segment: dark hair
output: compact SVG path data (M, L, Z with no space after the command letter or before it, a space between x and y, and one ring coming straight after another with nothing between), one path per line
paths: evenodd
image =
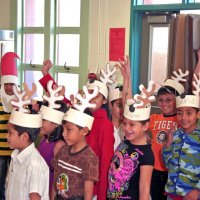
M60 105L60 108L54 110L62 111L61 112L65 113L68 109L68 108L65 102L61 101L55 101L57 102L55 103Z
M34 142L36 139L39 133L40 129L41 128L33 128L23 127L18 125L14 125L14 129L18 132L19 135L21 135L25 132L28 133L29 137L31 142Z
M170 86L164 86L160 88L157 93L157 96L167 94L172 94L176 96L179 96L179 94L177 90Z
M62 125L58 125L50 134L48 137L48 141L51 142L55 142L59 140L64 140L62 133L63 133L63 127ZM60 108L54 110L57 110L61 112L65 113L68 109L67 105L62 101L56 101L57 104L60 104Z

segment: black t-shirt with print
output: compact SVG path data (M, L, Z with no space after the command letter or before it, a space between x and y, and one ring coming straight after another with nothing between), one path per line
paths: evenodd
M150 144L142 145L134 145L129 142L130 141L125 140L121 142L121 143L116 150L111 163L108 174L109 187L108 188L108 198L113 199L124 199L139 200L139 187L140 167L142 165L154 165L154 158L152 149Z

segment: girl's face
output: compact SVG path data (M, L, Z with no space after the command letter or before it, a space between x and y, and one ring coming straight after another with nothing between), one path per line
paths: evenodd
M123 112L122 99L120 98L121 99L116 99L113 103L113 105L111 105L112 114L112 118L120 119L119 120L120 122L123 118Z
M194 108L190 107L181 107L177 109L177 117L180 124L185 131L186 133L190 133L196 128L197 124L198 113Z
M22 147L23 141L23 134L19 135L18 133L19 132L14 129L14 125L10 123L8 123L8 131L7 138L8 144L11 149L19 149L19 151Z
M97 106L94 108L89 108L90 112L92 112L92 113L101 108L104 103L105 105L107 101L104 96L100 93L98 93L98 95L92 99L91 98L90 103L94 104Z
M145 132L148 130L149 126L149 122L147 122L144 124L138 121L135 121L125 118L123 120L123 130L125 134L126 139L130 141L131 143L136 144L144 144L145 141L146 143L146 136Z
M69 145L75 145L81 142L82 142L82 138L84 137L83 129L81 129L76 125L70 122L64 122L63 127L64 128L63 135L64 139L68 146Z
M50 135L51 132L53 132L53 130L59 125L53 122L51 122L47 120L43 119L42 126L40 132L40 134L44 135L48 135L46 136Z
M166 93L167 94L159 95L157 99L158 105L160 109L164 115L172 115L176 113L176 101L175 96L174 94L170 94Z

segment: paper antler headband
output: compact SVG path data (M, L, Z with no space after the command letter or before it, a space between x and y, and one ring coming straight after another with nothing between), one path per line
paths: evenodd
M177 97L176 98L176 106L177 108L182 107L192 107L199 108L199 101L200 85L200 73L198 78L194 73L193 77L194 75L194 81L192 83L194 87L194 90L192 91L194 95L181 95Z
M169 86L175 89L179 94L179 95L183 94L185 90L182 84L181 83L181 82L185 82L187 81L186 79L187 75L188 77L189 71L186 71L184 74L181 69L178 69L178 71L173 71L173 76L172 74L171 79L168 79L165 81L163 86Z
M109 63L108 65L107 63L105 71L104 69L101 70L101 74L100 79L102 81L95 80L89 81L87 84L87 86L88 90L92 90L96 85L99 89L99 91L107 100L108 92L107 84L112 84L113 82L113 80L111 80L112 75L115 73L116 69L115 66L112 71Z
M73 103L73 107L75 108L70 108L66 113L63 119L64 120L73 123L82 127L88 127L90 131L91 130L94 118L91 116L85 113L84 112L86 108L93 108L97 105L93 104L92 105L89 101L95 97L98 93L98 87L94 87L94 89L92 93L90 94L86 86L83 86L84 95L85 94L83 98L80 94L77 94L76 99L79 100L80 103L79 104L77 100L76 103Z
M153 94L155 90L156 87L155 82L151 81L150 81L147 89L142 85L139 86L139 88L141 92L141 94L136 94L133 99L131 99L127 100L124 111L124 117L131 120L141 121L149 119L150 115L151 102L155 101L155 97Z
M59 109L61 105L57 102L56 104L56 101L62 101L64 98L64 94L62 93L63 87L61 86L59 86L55 89L53 89L53 82L51 79L47 84L47 89L49 96L45 95L43 95L43 99L47 101L48 103L48 107L43 105L42 104L40 111L42 113L43 117L43 119L53 122L57 124L62 124L62 121L65 113L55 109Z
M12 100L11 103L14 107L11 114L9 121L10 123L24 127L33 128L40 128L42 124L42 115L40 114L29 114L30 110L29 111L28 106L31 102L30 97L35 93L37 88L35 84L32 84L32 88L33 89L29 90L27 84L25 83L23 83L24 89L23 91L20 91L18 87L16 86L13 87L15 96L16 94L17 100Z

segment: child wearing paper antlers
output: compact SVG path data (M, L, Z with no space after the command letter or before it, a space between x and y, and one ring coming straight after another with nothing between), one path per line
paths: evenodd
M0 112L0 198L1 200L5 200L5 180L10 160L10 156L12 152L12 151L9 147L7 141L7 132L8 134L7 125L9 119L12 108L10 101L14 98L13 85L18 85L17 66L17 64L16 59L20 59L16 53L12 52L8 52L6 53L5 53L1 60L1 85Z
M108 182L108 177L107 177L109 165L114 152L114 131L112 122L108 119L106 111L103 107L107 102L108 92L107 83L112 83L110 78L115 72L115 68L111 71L108 64L106 73L103 69L101 78L100 76L101 81L96 80L88 81L87 86L89 93L93 91L95 87L98 87L99 89L98 95L92 99L91 99L90 103L96 104L96 108L88 108L94 118L94 122L90 133L87 137L87 142L99 158L99 182L95 184L94 193L95 197L99 200L106 200L106 194Z
M144 86L140 84L141 95L135 95L133 99L129 99L125 105L124 112L123 128L125 136L125 138L117 148L112 159L109 170L108 175L109 185L107 194L109 199L118 199L145 200L149 200L150 196L150 185L154 162L154 158L152 150L151 145L147 143L146 138L146 131L148 130L149 126L150 109L151 109L150 103L156 99L152 95L155 89L155 84L151 81L150 81L148 89L144 88Z
M123 120L123 113L122 96L122 86L118 86L120 87L115 87L113 88L109 87L109 105L111 113L111 118L114 128L114 139L115 137L114 149L114 151L123 139L124 136L122 128Z
M63 136L67 144L60 149L53 160L54 172L54 184L55 194L52 195L52 199L59 200L69 199L72 200L92 200L93 194L94 182L98 181L98 158L86 142L86 137L91 129L94 119L93 117L85 113L85 109L88 107L94 107L95 105L89 103L89 100L97 95L98 91L97 86L92 94L88 93L86 86L84 86L83 91L85 92L86 98L84 98L78 93L77 98L82 104L73 104L74 108L70 108L66 113L63 119L63 125L64 129Z
M168 198L165 194L164 188L167 181L168 171L164 164L162 159L161 152L163 145L165 145L167 137L166 136L167 132L172 128L176 129L178 125L178 121L176 111L176 104L175 100L176 96L180 95L184 92L184 88L180 82L186 82L186 77L188 74L188 70L184 74L180 69L178 72L174 72L174 76L171 77L171 79L167 79L164 83L159 89L157 93L157 103L160 109L161 113L159 114L152 114L150 117L150 130L152 134L152 139L151 143L154 154L155 161L151 184L151 196L152 200L165 200Z
M47 85L47 88L49 96L45 95L43 96L44 102L48 102L48 106L42 105L40 109L40 111L42 114L43 120L41 129L40 134L43 136L40 143L38 147L38 150L47 163L49 167L50 175L49 191L50 195L52 190L54 173L53 172L53 168L51 162L53 158L61 147L65 145L62 134L63 132L62 119L63 121L64 114L67 110L67 108L66 104L62 101L64 97L63 95L58 95L62 88L61 86L57 87L56 89L52 89L53 82L54 81L50 80Z
M6 199L9 200L49 200L49 169L45 161L35 147L34 142L38 135L42 124L42 114L30 114L27 105L30 104L30 98L34 92L35 85L31 91L26 91L20 92L14 86L14 92L18 99L11 102L14 108L9 119L8 128L8 143L10 148L14 149L11 155L11 161L8 173L6 180Z
M177 129L174 134L172 129L168 134L167 138L168 138L166 145L163 147L163 151L162 153L165 164L168 169L168 178L165 190L168 196L168 200L196 200L200 199L200 130L197 126L197 122L199 110L199 96L200 80L195 76L193 83L195 90L193 91L194 95L190 95L180 96L176 97L176 101L177 113L178 120L182 128Z

